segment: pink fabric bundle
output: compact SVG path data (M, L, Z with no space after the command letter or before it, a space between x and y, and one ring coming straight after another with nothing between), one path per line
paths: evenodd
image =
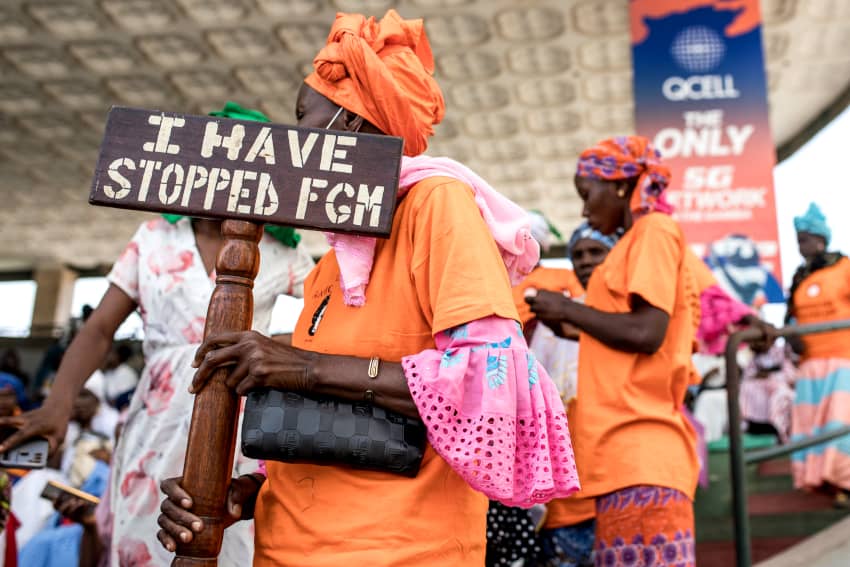
M746 315L754 313L752 309L731 297L716 284L704 290L700 295L701 311L701 317L696 336L700 344L700 351L710 354L722 354L725 349L727 339L730 332L730 326L739 323Z
M436 349L405 357L402 361L412 396L427 428L429 441L439 455L473 488L506 505L527 507L570 495L580 489L564 406L555 385L527 347L519 323L492 315L435 335Z
M463 182L473 190L476 203L498 246L513 286L525 278L537 264L540 254L539 246L531 235L529 218L523 209L496 191L483 179L467 167L449 158L437 158L422 155L414 157L402 157L398 196L399 201L418 182L430 177L448 177ZM360 306L365 305L365 291L369 281L377 242L375 238L358 236L326 233L327 242L334 248L341 273L341 283L345 305Z

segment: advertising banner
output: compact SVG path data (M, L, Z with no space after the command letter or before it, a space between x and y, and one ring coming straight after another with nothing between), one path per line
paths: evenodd
M630 1L636 124L637 133L652 140L673 172L667 199L676 209L675 215L695 251L711 265L723 285L733 291L750 304L783 300L777 280L781 274L772 172L775 162L775 151L768 120L767 91L758 0L634 0Z

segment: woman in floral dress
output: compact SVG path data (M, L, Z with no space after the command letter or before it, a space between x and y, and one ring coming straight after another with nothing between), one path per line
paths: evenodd
M172 557L156 541L160 480L181 474L194 398L187 392L194 372L191 363L202 338L208 304L215 284L215 259L223 242L220 221L171 217L151 220L141 225L108 276L110 285L104 297L66 352L51 392L41 409L6 420L5 425L14 425L20 430L3 444L8 449L37 434L49 438L52 451L58 448L65 434L72 402L88 377L99 367L110 349L116 329L137 308L143 318L145 368L129 409L127 420L113 458L109 491L113 524L108 563L116 566L151 567L169 565ZM314 264L290 229L269 226L260 243L260 269L254 285L253 329L267 332L276 298L282 294L302 296L304 280ZM219 563L220 567L250 565L253 552L253 526L246 522L226 532ZM211 115L252 120L269 121L262 114L228 103L224 110ZM239 455L234 470L239 475L256 472L257 464Z
M206 311L215 284L214 261L222 241L219 221L180 219L173 224L161 218L148 221L140 227L109 273L110 286L100 304L67 351L50 395L43 407L20 417L21 438L44 434L55 448L61 443L67 424L65 404L108 353L114 333L126 317L138 307L144 323L144 352L146 365L129 409L127 420L113 458L110 492L113 523L109 565L138 567L168 565L172 556L156 543L160 480L181 474L194 398L187 391L195 370L190 366L203 334ZM260 242L260 270L255 282L253 329L267 331L275 301L280 294L302 296L304 279L313 266L312 259L299 247L286 247L266 233ZM253 528L248 522L226 532L219 566L239 566L250 564L253 548ZM238 475L256 472L257 464L239 455L234 470Z

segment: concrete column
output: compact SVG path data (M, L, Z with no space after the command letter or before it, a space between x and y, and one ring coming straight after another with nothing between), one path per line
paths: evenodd
M63 266L37 267L33 275L37 286L32 319L32 336L47 336L59 334L55 329L60 329L67 325L69 320L74 286L77 276L76 272Z

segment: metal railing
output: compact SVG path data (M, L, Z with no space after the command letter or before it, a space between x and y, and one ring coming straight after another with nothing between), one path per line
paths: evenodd
M740 371L737 361L737 353L742 343L757 340L764 337L762 330L755 328L748 328L733 334L729 337L725 351L730 463L733 513L737 567L748 567L752 565L749 516L747 503L745 466L783 456L802 449L825 443L850 433L850 426L815 435L781 446L750 452L745 455L742 444L741 418L739 401L740 379ZM777 330L780 337L791 337L828 332L850 328L850 320L841 320L823 323L799 326L790 326Z

